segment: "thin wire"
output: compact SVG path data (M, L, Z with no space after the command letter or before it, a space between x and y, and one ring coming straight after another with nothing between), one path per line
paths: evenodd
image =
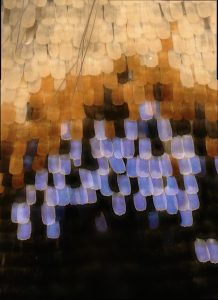
M71 72L76 65L76 72L77 70L81 52L82 50L82 54L83 56L83 50L85 37L88 29L89 24L94 7L94 6L96 2L96 0L93 0L92 6L90 11L88 19L86 23L85 29L84 29L82 37L80 43L77 57L76 61L70 69L69 72ZM56 97L58 92L63 84L65 80L66 79L63 79L55 93L54 97ZM82 61L82 56L81 58Z
M24 8L23 13L21 10L21 17L19 18L14 26L14 29L12 33L10 34L13 34L14 30L15 30L17 25L19 21L21 22L22 17L28 6L28 5ZM9 35L2 45L3 47L4 45L10 37ZM22 8L23 10L23 5ZM23 3L24 5L24 2Z
M74 96L77 86L82 69L85 58L90 42L91 38L94 28L96 18L97 14L97 11L99 6L97 4L97 8L95 14L94 20L91 31L87 45L85 52L82 58L81 65L79 73L77 77L77 79L74 90L73 91L73 95L72 100ZM92 7L90 11L88 19L82 36L80 44L79 50L81 53L81 48L84 38L85 40L85 35L86 35L89 24L92 14L94 6L96 2L96 0L93 0ZM55 93L54 98L57 96L59 90L63 83L64 83L65 79L63 79L63 80L58 88ZM69 72L73 69L78 62L76 61L72 67L70 68ZM43 115L42 117L38 119L38 121L44 119ZM79 52L78 54L78 60L79 58Z
M74 97L76 90L80 77L82 70L83 66L87 51L88 51L88 49L92 35L94 28L95 23L97 14L98 6L97 7L95 14L93 23L91 31L87 45L82 61L79 73L77 77L76 83L74 87L73 95L72 99Z
M16 54L18 43L19 41L20 31L22 19L24 12L28 5L27 5L25 9L24 8L24 0L23 0L22 9L20 19L18 30L17 41L16 40L15 54Z
M83 56L83 51L85 36L87 32L89 23L91 18L92 12L94 8L94 6L96 2L96 0L94 0L90 11L88 19L86 24L85 29L83 33L79 48L79 50L81 46L82 50L82 54ZM79 60L79 51L78 53L78 62ZM82 43L82 47L81 45Z

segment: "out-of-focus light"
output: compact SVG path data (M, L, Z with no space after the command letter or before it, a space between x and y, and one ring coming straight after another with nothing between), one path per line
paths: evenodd
M214 239L208 239L206 242L207 246L210 256L210 262L215 264L218 263L218 241L217 241Z
M18 240L28 240L31 236L32 226L30 220L28 223L22 224L18 224L17 232L17 236Z
M150 212L148 215L149 227L150 229L154 229L158 228L159 224L159 217L157 212L155 210L154 212Z
M193 225L193 220L192 211L190 210L183 210L185 211L180 211L181 219L181 224L179 224L183 227L189 227Z
M196 239L195 244L194 242L196 256L197 256L198 261L204 263L209 261L210 259L210 255L208 250L207 245L205 241L201 239Z
M100 215L95 218L95 224L96 228L99 232L104 233L106 232L108 228L106 220L104 215L101 211Z
M41 213L42 221L44 225L50 225L54 223L55 221L56 214L55 213L55 207L51 206L48 206L45 202L41 207Z
M26 201L28 205L32 205L36 203L36 190L34 185L26 185Z
M201 167L201 174L200 172L201 176L204 176L206 173L206 162L205 157L201 156L200 158L199 156Z
M20 224L25 224L29 222L30 216L30 206L26 203L19 203L17 206L17 222Z
M112 205L114 213L119 216L124 215L126 212L126 204L124 196L120 194L114 193L113 192L112 199Z
M76 205L80 204L80 193L79 188L72 188L70 192L70 204L72 205Z
M31 171L32 167L33 159L33 157L28 155L25 155L23 159L23 164L25 172L26 171Z
M216 171L218 175L218 157L215 157L214 160Z
M14 223L18 223L17 214L18 207L19 203L14 202L11 209L11 221Z
M96 191L92 189L87 189L88 201L89 204L92 204L97 202L97 198Z
M58 239L60 236L60 225L58 221L56 221L56 222L50 225L47 225L47 237L50 239Z
M129 177L126 175L118 175L117 178L118 185L119 187L120 193L126 196L126 195L130 195L131 191L131 187Z

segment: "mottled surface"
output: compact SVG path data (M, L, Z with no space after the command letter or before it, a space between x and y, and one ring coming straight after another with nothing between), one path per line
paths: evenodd
M3 37L2 42L3 55L2 74L2 127L1 138L2 154L0 164L0 298L64 298L138 299L156 297L218 299L218 276L217 253L215 248L214 257L200 253L196 257L196 242L201 246L206 241L211 251L213 241L218 240L218 163L217 82L215 78L216 28L215 1L143 1L139 2L97 1L97 16L93 34L88 33L84 40L83 51L91 38L81 78L77 81L78 70L82 61L80 41L93 1L84 0L35 0L31 1L13 0L4 0L2 12ZM189 135L193 145L178 136ZM154 185L152 194L148 192L151 181ZM78 68L72 68L77 58ZM101 188L96 174L101 176ZM170 160L163 162L167 154ZM120 159L113 161L113 155ZM113 137L117 143L112 145ZM145 144L139 142L146 138Z
M161 296L163 293L172 297L197 296L201 299L216 299L218 295L217 287L218 273L218 266L209 263L203 264L197 261L194 251L194 242L197 237L205 239L209 237L217 238L217 215L218 211L217 184L217 177L208 176L199 179L201 207L198 211L194 212L194 225L190 228L181 228L178 223L178 217L159 212L159 229L149 229L148 218L148 211L139 213L134 210L132 200L128 200L127 215L118 218L112 213L108 198L100 198L99 203L88 207L68 207L59 211L62 233L58 241L47 240L45 227L41 223L39 203L32 212L33 229L34 233L30 240L23 242L16 241L16 226L10 222L10 210L13 200L13 195L0 198L0 234L1 246L0 250L1 264L1 296L28 296L35 299L44 296L77 298L85 296L89 299L95 296L105 299L126 299L156 296ZM97 233L94 220L100 211L104 211L109 230L105 233Z

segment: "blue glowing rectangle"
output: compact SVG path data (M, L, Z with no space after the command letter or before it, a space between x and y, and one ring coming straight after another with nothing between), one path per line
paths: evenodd
M170 158L168 154L164 153L161 157L160 155L160 160L161 170L162 176L166 177L171 176L172 176L173 172L172 166Z
M59 198L58 195L57 189L56 189L53 187L48 186L46 190L45 191L45 202L46 202L48 206L54 206L58 205Z
M130 158L134 156L135 150L134 141L132 140L126 139L128 138L123 138L121 144L121 148L122 156L125 158Z
M58 189L63 189L65 186L65 178L64 174L58 173L54 173L53 175L53 179L55 187Z
M18 224L17 232L17 236L18 240L23 240L21 241L27 240L31 237L32 227L30 220L28 223L22 224Z
M164 142L167 141L171 140L172 138L172 130L170 122L168 119L161 119L161 118L157 120L157 125L158 133L160 140Z
M77 160L81 159L82 148L82 144L81 141L77 141L71 140L70 145L70 158L74 160Z
M117 178L118 185L119 187L120 193L126 196L126 195L130 195L131 191L131 187L129 177L126 175L118 175Z
M134 178L132 177L137 177L136 166L136 158L134 157L135 158L131 158L127 159L126 166L126 170L127 176L131 177Z
M190 210L183 210L185 211L180 211L181 219L181 223L179 224L183 227L191 227L193 224L193 220L192 211Z
M137 157L136 162L136 172L137 176L141 177L145 177L149 176L149 165L148 160L142 159L139 157Z
M54 223L55 221L56 215L55 211L55 207L53 206L48 206L45 202L41 207L41 213L42 221L44 225L50 225Z
M51 173L56 173L60 171L60 160L59 155L48 155L48 171Z
M145 159L150 159L152 155L151 152L151 143L150 139L146 138L141 138L143 139L139 139L139 154L140 158Z
M126 167L122 158L111 157L110 159L109 157L109 162L111 167L115 173L120 174L125 172L126 171Z
M135 208L138 211L142 211L146 210L147 205L146 198L139 192L133 195L133 200Z
M45 190L47 188L48 178L48 173L46 169L42 169L44 170L37 171L35 177L35 186L36 190Z
M95 136L98 140L102 140L106 139L105 130L105 122L104 120L100 121L95 120L94 122Z
M116 215L121 216L125 214L126 212L126 205L124 196L120 194L113 193L112 198L112 204L113 210Z
M153 186L152 181L150 176L146 177L138 177L138 182L140 193L144 196L149 196L153 194Z
M153 199L154 206L157 211L163 211L167 209L167 202L165 193L162 193L162 194L155 196L154 194Z
M60 225L58 221L52 224L47 226L47 238L52 239L58 239L60 236Z
M101 140L100 143L100 149L102 157L104 157L108 158L112 157L113 153L113 145L111 140L107 139L103 140Z
M100 176L101 182L101 186L100 190L102 195L105 196L111 196L112 194L112 192L110 188L108 180L108 176L106 175L102 175Z
M127 139L132 140L136 140L138 136L138 130L137 121L133 121L126 119L124 121L124 126L126 137Z

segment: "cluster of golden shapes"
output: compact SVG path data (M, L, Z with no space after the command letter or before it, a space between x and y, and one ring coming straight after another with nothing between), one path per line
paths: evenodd
M119 107L125 103L128 107L130 121L140 119L139 110L139 105L147 101L155 101L155 86L159 87L161 96L160 109L161 116L168 119L179 120L185 119L190 121L195 119L195 108L199 103L205 112L205 119L210 122L216 122L218 118L218 114L217 91L210 88L206 85L195 84L192 88L184 87L181 82L179 70L174 69L169 66L167 51L171 48L172 40L165 40L163 43L163 50L159 54L159 67L151 68L141 65L139 56L136 55L128 57L122 56L120 60L114 61L114 72L109 74L103 74L96 76L82 76L78 79L77 77L68 74L66 78L66 88L62 91L55 91L53 78L49 76L42 79L41 87L39 92L31 94L28 103L29 116L23 124L15 122L17 109L15 103L3 102L1 107L2 113L2 118L1 139L7 146L6 152L9 157L9 173L12 174L12 186L16 188L21 188L24 184L23 158L27 147L27 142L33 139L38 139L37 151L32 163L32 170L36 171L46 167L46 158L48 154L58 154L60 146L61 124L66 121L71 123L71 136L73 140L81 140L83 137L83 120L86 116L85 111L85 107L100 107L104 108L104 88L111 89L111 101L114 106ZM206 137L206 147L208 155L213 157L218 156L218 139ZM105 121L105 133L108 138L113 138L115 135L114 121ZM0 193L4 190L2 183L2 174L0 174ZM121 83L119 78L123 76L125 80Z
M29 101L29 105L32 110L31 120L27 121L23 124L17 124L14 120L15 110L13 104L3 103L2 108L2 140L13 141L20 140L25 141L34 138L40 138L39 148L40 155L49 152L47 151L55 152L59 145L59 141L57 138L60 134L60 124L65 121L72 121L72 138L77 139L81 139L83 134L82 121L85 117L84 105L89 106L104 106L104 87L112 89L112 103L117 106L127 103L129 111L129 119L136 120L139 118L139 111L138 106L145 101L154 101L154 85L159 82L156 78L157 69L150 69L146 71L152 76L148 76L147 83L139 80L139 71L135 77L133 71L133 80L127 82L123 84L118 83L117 74L113 73L108 75L96 76L87 76L81 77L77 86L77 91L73 93L76 78L68 76L66 90L56 93L52 87L52 78L48 77L43 80L41 89L39 93L32 94ZM160 104L162 117L178 120L182 119L195 120L195 105L198 103L202 104L205 110L205 118L211 122L216 122L218 113L217 110L218 105L217 100L217 92L207 87L196 84L194 88L184 88L179 81L160 85L162 100ZM53 141L48 145L48 137Z

